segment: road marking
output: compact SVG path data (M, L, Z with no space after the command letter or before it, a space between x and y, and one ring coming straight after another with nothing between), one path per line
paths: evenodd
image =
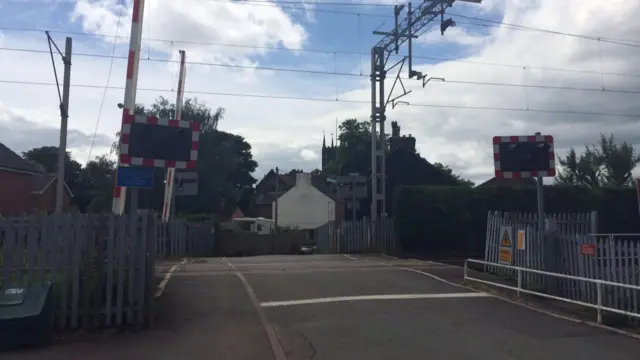
M223 257L223 260L232 268L236 275L240 280L244 287L254 307L257 312L262 326L267 334L270 344L276 360L286 360L286 356L278 337L273 328L269 323L264 312L261 307L256 295L253 289L246 279L228 259Z
M173 273L178 267L187 263L187 259L185 258L180 262L176 264L174 264L166 274L161 282L158 286L156 291L154 295L155 299L161 296L163 292Z
M306 268L310 266L318 265L342 266L346 263L350 263L351 262L346 262L342 259L336 259L338 260L326 261L319 261L297 262L289 262L267 263L238 263L234 265L239 268L248 267L288 267L292 268L301 267ZM356 258L351 259L356 261Z
M517 301L512 300L506 297L499 295L490 293L480 292L480 294L500 300L504 301L511 304L523 307L536 312L554 317L560 319L570 321L575 323L579 323L609 331L640 340L640 335L627 331L600 324L592 321L578 319L568 316L556 313ZM457 287L473 291L480 291L469 286L455 283L444 279L429 273L414 269L402 267L397 267L387 263L381 262L377 262L387 266L391 266L402 270L414 272Z
M479 292L471 292L467 293L454 293L432 294L403 294L381 295L348 296L321 298L307 299L283 301L276 301L259 303L261 307L274 307L298 305L313 304L337 302L372 300L399 300L422 299L437 299L460 298L488 297L491 295Z
M343 254L344 256L352 260L357 260L359 259L348 254Z

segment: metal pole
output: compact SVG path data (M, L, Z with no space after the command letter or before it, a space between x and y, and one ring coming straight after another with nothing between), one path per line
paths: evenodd
M63 211L65 172L66 149L67 143L68 116L70 91L71 61L72 51L72 37L66 37L65 46L65 54L63 59L64 63L63 88L61 111L61 121L60 136L58 152L58 159L57 174L56 191L55 212L59 214Z
M171 216L175 216L175 191L176 187L174 186L175 180L175 168L167 168L165 186L165 193L162 217L162 219L165 223ZM185 50L179 50L180 58L179 76L178 79L177 95L175 107L175 120L181 120L181 115L183 99L184 82L185 74Z
M279 187L279 169L277 166L275 170L276 178L276 194L275 203L274 220L274 224L277 230L278 222L278 207Z
M355 191L356 187L355 178L352 177L352 220L355 224L356 218L356 193Z
M179 188L179 178L177 182L175 175L172 180L174 183L172 187L173 189L171 193L172 198L171 203L171 213L170 217L174 219L175 219L176 215L176 207L177 209L176 200L176 195Z
M144 4L144 0L133 0L132 15L132 24L130 34L130 45L128 59L129 64L134 64L127 67L121 127L121 132L127 121L128 116L134 114L138 73L139 56L141 45L141 40ZM123 214L126 199L126 187L119 187L116 182L114 189L112 211L116 214ZM120 161L120 156L117 161L119 166L123 165ZM119 138L120 147L122 147L122 137Z
M380 159L379 177L380 179L380 187L379 191L381 195L381 207L380 211L382 215L386 213L386 150L385 127L386 116L385 113L386 108L385 91L384 83L386 78L385 61L384 51L381 50L378 57L379 65L379 103L380 101L379 118L380 129L379 140L378 155ZM372 219L377 219L377 217Z
M537 202L538 224L539 240L542 245L544 239L545 225L544 199L543 192L544 192L543 183L543 178L539 176L537 178ZM537 136L541 135L540 131L535 133L536 137Z
M377 148L376 124L377 120L376 104L377 100L376 93L377 89L376 60L377 51L375 47L371 51L371 119L371 213L370 215L372 222L375 221L377 210L377 154L376 156Z

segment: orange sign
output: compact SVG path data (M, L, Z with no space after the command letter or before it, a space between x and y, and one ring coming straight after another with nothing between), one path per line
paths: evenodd
M581 244L581 253L586 256L595 256L596 254L596 248L595 244Z

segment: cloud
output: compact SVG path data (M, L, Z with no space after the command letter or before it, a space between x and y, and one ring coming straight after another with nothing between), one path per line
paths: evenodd
M312 150L308 149L304 149L300 151L300 156L304 159L308 161L310 161L319 159L319 157L317 153Z
M493 173L491 139L495 135L531 134L537 131L554 135L558 154L572 146L582 150L584 144L596 142L600 133L614 132L617 138L640 146L640 124L635 116L595 116L587 113L640 114L639 94L640 48L575 37L497 27L475 28L464 21L444 34L430 33L415 42L413 67L429 76L446 78L445 82L429 82L424 89L415 79L404 83L412 93L403 98L412 105L386 109L387 121L399 121L404 134L415 135L420 153L430 161L450 165L455 171L477 182L489 179ZM196 96L211 107L224 106L227 112L219 128L243 135L252 145L259 167L257 177L272 168L312 170L320 165L318 159L323 131L332 132L336 119L355 117L366 121L370 115L370 86L368 77L345 77L211 66L204 63L312 69L323 71L360 71L358 56L341 56L335 65L331 51L357 49L353 28L335 28L328 15L311 24L303 14L277 7L194 0L181 1L155 0L146 3L144 38L186 40L190 43L144 40L136 101L148 104L159 96L175 98L176 66L177 49L186 49L188 65L185 96ZM640 3L628 1L588 2L577 0L484 0L482 6L456 3L449 11L538 28L613 38L634 38L640 29L636 20L640 14ZM98 86L98 88L71 88L70 131L93 135L111 59L77 55L72 64L72 83ZM39 127L55 129L59 121L55 87L0 83L0 98L11 111ZM0 51L0 80L53 82L49 55ZM116 34L117 2L79 0L67 15L75 23L68 29L100 33ZM115 104L122 102L123 90L107 90L97 132L110 138L119 128L120 114ZM3 47L48 50L43 35L4 31ZM111 54L113 38L74 36L74 53ZM109 85L117 87L124 86L126 60L115 59ZM119 33L125 37L116 46L116 56L126 56L130 14L126 8ZM364 103L305 101L229 95L250 94L287 97L356 100ZM361 44L372 43L377 39L368 35L381 21L363 21ZM267 50L271 47L329 49L329 54ZM385 89L390 90L394 74L389 72ZM363 60L362 73L368 74L368 62ZM243 46L212 46L202 42ZM445 62L423 57L452 58ZM596 91L566 90L570 88L588 88ZM1 141L12 140L2 132ZM488 85L491 83L510 84L515 86ZM64 36L55 35L60 45ZM51 135L53 145L58 137Z
M60 132L60 127L44 126L36 122L27 120L28 114L17 113L0 103L0 142L19 154L33 148L45 146L59 146ZM114 140L113 137L103 134L96 134L95 141L92 133L87 133L73 129L69 129L67 136L67 149L72 152L78 161L85 163L91 147L93 146L97 153L103 153L109 149ZM80 154L84 155L81 159Z

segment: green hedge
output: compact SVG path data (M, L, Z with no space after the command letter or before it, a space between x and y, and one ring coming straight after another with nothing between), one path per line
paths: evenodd
M400 187L395 194L395 232L405 253L440 256L448 256L461 255L468 256L484 254L487 215L489 211L537 212L536 188L485 187L475 188L431 186L413 187ZM613 188L591 189L579 187L545 186L545 209L547 213L580 213L598 211L598 233L640 233L640 219L635 188Z

